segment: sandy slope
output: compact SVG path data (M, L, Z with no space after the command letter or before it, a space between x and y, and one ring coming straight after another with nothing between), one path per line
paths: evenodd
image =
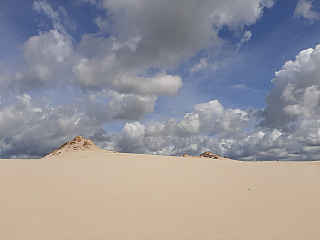
M39 240L56 240L133 239L137 240L146 239L310 239L320 239L320 162L243 162L228 160L168 157L114 153L82 152L74 152L38 160L0 160L0 239Z

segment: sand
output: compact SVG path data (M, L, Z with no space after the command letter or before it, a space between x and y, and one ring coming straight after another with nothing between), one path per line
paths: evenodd
M225 159L185 158L115 153L87 152L72 152L37 160L0 160L0 240L65 240L132 239L136 240L151 239L263 239L320 239L320 162L244 162Z

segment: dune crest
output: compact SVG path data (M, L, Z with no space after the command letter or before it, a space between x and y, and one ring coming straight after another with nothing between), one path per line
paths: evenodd
M220 155L212 153L213 152L207 151L201 154L200 155L199 157L212 158L217 159L222 156L220 156Z
M201 154L197 157L198 156L191 156L187 154L186 153L180 156L181 157L197 158L214 158L212 159L226 158L226 157L216 154L213 153L209 151L207 151Z
M105 152L105 150L101 149L94 144L91 140L87 140L85 139L81 136L76 136L72 141L64 143L63 145L58 148L47 155L44 157L47 157L56 156L66 152L70 152L89 151L94 151Z

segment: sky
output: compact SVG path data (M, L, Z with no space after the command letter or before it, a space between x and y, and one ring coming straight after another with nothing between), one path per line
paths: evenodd
M0 10L0 158L40 158L79 135L92 140L99 148L123 152L178 156L184 154L197 155L207 150L233 159L254 161L267 160L319 160L320 154L320 1L304 0L138 0L2 0Z

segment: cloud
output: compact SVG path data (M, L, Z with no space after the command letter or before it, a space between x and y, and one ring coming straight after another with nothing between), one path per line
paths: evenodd
M233 89L247 89L249 88L245 85L241 84L237 84L230 87Z
M252 35L252 32L247 30L246 30L243 35L243 36L240 41L239 44L240 45L249 41Z
M39 13L43 12L44 13L45 13L52 22L53 28L60 31L66 34L66 30L64 26L66 26L70 28L68 29L74 30L76 29L76 25L75 21L69 18L67 12L64 8L60 6L58 10L59 11L55 11L50 4L43 0L42 1L38 0L33 2L33 9ZM61 23L64 18L64 25Z
M254 126L257 114L265 117L265 127L271 123L266 110L258 112L251 110L225 109L219 101L215 100L194 105L194 110L186 114L180 120L156 121L145 124L138 123L146 114L153 112L159 96L175 96L184 84L180 75L169 74L182 63L187 61L203 49L215 51L224 43L218 36L219 31L225 27L237 34L246 26L256 23L263 14L263 9L272 7L274 1L268 0L220 1L189 1L179 0L174 2L169 0L160 1L98 0L84 0L95 5L105 12L106 16L96 16L92 19L99 29L96 33L82 34L80 43L76 41L68 31L76 28L75 22L69 18L65 8L53 8L47 1L34 1L33 9L40 14L44 14L52 24L51 29L40 29L37 35L30 37L21 47L27 68L17 71L12 82L22 92L15 101L5 106L0 104L0 143L0 157L40 157L77 135L89 137L105 148L130 152L172 155L179 155L185 153L197 155L206 150L242 159L256 159L264 155L264 151L269 152L264 159L273 157L271 148L277 145L284 146L278 149L284 157L288 156L285 143L287 135L281 130ZM279 110L290 119L306 119L305 108L310 109L308 113L311 117L318 108L310 103L318 100L316 84L308 85L300 91L299 83L292 82L292 87L287 89L284 95L285 86L279 90L278 100L288 99L288 103L283 103ZM84 97L75 103L56 106L51 106L48 99L31 99L30 91L47 89L69 85L82 91ZM124 124L123 132L110 135L101 127L105 124L111 123L120 119ZM308 137L308 146L300 147L301 152L315 152L314 147L318 142L318 135ZM1 97L6 95L11 87L8 83L7 77L0 75L0 85ZM210 65L208 58L203 58L189 72L196 72L206 68ZM300 129L307 128L313 131L317 123L299 122ZM240 45L250 40L251 32L246 30L240 40ZM211 70L217 69L219 63L215 61ZM293 137L299 147L298 137Z
M179 121L172 120L166 121L156 121L142 126L139 122L140 130L138 135L128 126L125 131L127 135L132 130L137 144L128 146L120 143L124 137L124 133L120 133L112 139L112 146L118 150L144 153L170 155L181 155L185 153L192 155L197 155L207 150L236 159L247 160L316 160L320 158L320 88L320 71L320 44L313 49L311 48L302 51L297 55L295 61L287 61L280 70L275 73L275 77L272 81L275 85L266 98L266 109L257 111L234 109L224 109L221 103L216 100L205 103L196 104L193 111L188 113Z
M196 104L193 111L186 114L181 120L157 121L144 125L138 122L125 123L122 133L108 135L101 127L103 123L113 121L113 119L138 119L146 113L153 111L156 96L144 96L107 90L102 94L98 93L89 101L80 101L79 105L69 105L52 108L43 100L32 100L30 96L26 94L19 96L17 102L7 107L3 106L0 111L1 115L1 129L8 130L1 133L1 157L8 157L31 156L36 157L48 153L54 145L58 145L78 134L88 135L104 148L129 152L171 155L179 155L186 153L193 155L197 155L207 150L233 158L245 160L272 160L276 159L297 160L316 159L319 155L320 137L318 115L319 93L318 84L318 57L319 45L314 49L310 49L300 52L295 61L288 61L280 71L276 72L276 78L272 80L276 87L267 97L275 100L261 113L250 110L245 111L238 109L225 109L219 101L215 100L204 103ZM291 120L284 123L282 116L273 114L268 117L268 107L274 113L277 109ZM112 98L105 104L96 102L96 98ZM256 116L265 117L264 121L259 125L255 125ZM280 124L274 126L270 119ZM36 147L41 141L42 146L40 149ZM43 136L35 136L41 131ZM52 139L45 144L45 139Z
M219 143L218 139L232 136L237 134L250 125L252 116L250 109L248 112L237 109L224 109L218 101L214 100L207 103L195 104L195 110L187 114L178 122L172 119L168 121L159 121L151 122L145 126L138 122L124 124L123 133L116 134L110 142L103 146L110 150L111 144L114 149L126 152L147 153L155 154L174 155L183 154L183 151L192 154L198 154L202 151L214 148L220 153L224 151L215 147ZM209 137L209 135L215 136L215 138Z
M202 58L201 60L200 58L200 62L192 67L190 70L190 72L197 72L207 67L208 65L208 64L206 60L206 58Z
M51 20L53 28L47 31L39 31L38 35L32 36L24 43L18 46L23 52L24 58L27 64L25 68L17 71L15 79L12 79L15 85L19 87L20 92L24 92L36 89L39 90L54 87L58 85L64 85L69 84L67 79L70 78L70 71L71 67L78 58L74 48L74 39L67 31L65 27L67 25L71 28L75 29L75 24L71 23L74 22L68 18L66 10L60 6L57 12L55 11L50 4L45 1L34 1L33 5L33 9L40 13L43 12Z
M34 1L33 5L33 9L40 13L42 11L47 15L48 15L50 19L54 22L59 22L60 20L59 13L53 10L52 6L45 1Z
M315 49L310 48L302 51L297 55L295 61L287 61L280 70L275 73L275 77L272 81L276 87L270 92L266 98L267 107L263 110L264 121L262 121L261 126L283 129L289 131L291 125L307 118L313 121L319 117L319 92L318 87L320 83L320 72L319 68L320 64L320 45L317 45Z
M314 23L312 22L320 19L320 17L319 13L316 12L311 10L312 6L313 0L299 0L295 9L293 16L295 18L305 18L305 19L310 21L310 23Z
M0 104L1 106L1 101L6 98L7 98L11 95L12 89L13 87L11 86L10 79L9 77L1 73L1 64L0 66Z
M83 1L93 4L102 9L106 10L106 18L98 17L94 19L101 32L112 33L111 37L107 38L102 34L91 34L83 35L82 39L77 48L77 52L84 56L74 65L71 71L73 76L72 83L83 90L88 89L98 91L102 88L107 88L120 94L133 94L141 96L147 95L162 96L174 96L182 85L181 77L167 74L167 70L175 69L180 63L187 61L202 49L208 48L223 44L217 34L224 25L235 31L242 31L243 26L255 23L261 16L264 7L269 7L273 6L273 1L247 0L238 5L233 1L204 1L200 4L196 1L182 1L174 2L166 0L162 1L124 1L100 0L102 1ZM190 71L195 72L202 70L208 66L207 60L203 58L198 65L193 66ZM158 69L158 73L150 76L147 71L152 68ZM216 61L213 65L213 71L219 66ZM248 31L243 35L248 38Z
M125 94L122 100L120 101L109 101L108 106L111 111L115 112L113 116L112 117L113 119L134 120L139 120L147 113L153 112L154 107L155 105L156 97L154 96L142 96L129 94Z
M160 69L156 74L152 75L147 73L150 66L146 63L138 65L132 63L139 62L139 58L136 58L131 64L129 59L122 53L127 49L134 54L138 43L141 37L137 36L129 36L125 39L112 37L107 38L98 34L93 34L83 35L82 40L76 47L73 37L67 33L66 29L62 23L63 17L67 18L67 13L65 9L60 7L56 12L50 4L45 1L34 1L34 9L38 12L44 12L52 22L53 29L43 32L40 31L38 35L30 37L20 48L24 51L24 57L28 65L28 68L16 74L16 81L20 86L20 91L25 92L35 89L39 90L45 88L49 88L64 85L72 85L81 89L84 91L97 92L105 91L114 92L119 95L125 94L120 102L112 100L108 105L112 112L119 111L113 114L114 118L136 120L148 112L152 112L158 96L174 96L182 85L182 81L180 76L166 74L166 69ZM101 32L107 30L109 25L106 21L98 17L93 20L99 27Z
M241 45L243 45L245 43L246 43L250 40L252 36L252 32L247 30L246 30L243 35L243 36L240 40L238 44L237 52L238 50L239 52Z
M143 137L145 134L146 127L138 122L133 122L135 123L128 123L124 126L123 130L123 134L121 138L118 143L118 147L121 149L125 149L129 152L144 152L144 141Z
M156 67L169 68L176 67L181 61L186 61L200 50L204 48L220 44L220 40L217 34L222 27L226 26L234 30L242 29L244 25L250 25L255 23L261 17L264 7L271 7L274 1L256 0L248 0L239 2L231 1L202 1L200 5L197 1L183 1L181 0L173 2L168 0L162 1L150 0L152 1L129 1L123 0L117 1L105 0L94 2L99 6L108 10L108 15L112 20L109 25L117 35L116 43L120 46L121 50L118 55L120 61L125 56L126 64L142 65L150 67ZM135 49L124 47L130 43L134 42ZM135 43L133 39L138 39Z
M179 134L179 126L182 121L178 123L171 120L168 122L153 122L146 126L138 122L126 124L122 133L117 134L112 136L110 141L101 143L100 147L126 152L168 155L178 156L185 153L196 156L208 150L221 155L240 160L300 160L316 160L320 158L320 132L313 132L315 126L309 126L300 129L294 133L286 133L276 129L258 128L253 128L252 131L246 132L240 131L228 136L215 137L197 133L192 131L185 131L184 134ZM158 131L159 126L164 131ZM190 124L183 127L190 127Z
M48 99L44 98L32 99L30 95L25 93L16 97L16 101L7 106L0 104L0 127L2 130L0 133L0 158L21 157L42 157L72 138L78 134L98 142L111 140L110 136L101 128L103 124L111 122L115 119L134 119L139 120L147 111L152 112L155 102L155 97L141 97L133 95L124 95L122 99L115 99L110 101L106 104L98 103L94 101L87 101L80 100L73 104L66 104L53 107Z
M54 61L59 63L64 61L70 54L72 50L72 45L70 37L62 35L56 30L51 30L48 32L42 33L39 35L31 37L23 46L24 54L25 59L32 64L39 64L44 61L50 62Z
M115 56L109 56L102 59L81 59L77 65L73 67L72 72L74 76L74 84L78 85L81 88L95 88L109 87L109 89L122 93L130 93L144 95L164 95L171 96L176 95L177 91L182 85L182 81L180 76L168 75L163 72L157 74L151 77L141 77L129 72L130 71L124 72L116 61Z
M73 45L71 36L62 34L58 30L54 29L47 32L41 33L38 35L30 37L27 42L19 47L24 51L24 57L29 67L16 74L16 81L21 86L20 90L25 91L35 89L39 89L51 87L58 84L64 85L68 83L64 81L68 75L68 70L73 62L69 62L73 56Z
M96 17L92 20L100 28L97 33L82 35L81 42L77 44L66 28L75 29L75 22L70 19L66 10L62 7L54 9L47 1L33 1L33 9L39 13L44 13L52 23L52 29L45 31L39 31L39 34L31 37L21 46L27 64L27 68L16 73L16 83L19 87L21 92L25 92L36 89L50 88L63 85L72 85L82 90L91 92L112 91L120 95L126 93L126 99L134 98L137 105L134 109L141 109L140 114L124 114L128 116L134 116L136 120L146 113L153 111L155 100L158 96L175 96L183 84L180 76L168 74L168 70L175 69L182 61L187 61L202 49L222 44L218 34L220 28L227 26L236 31L241 30L243 26L255 23L261 16L264 7L271 7L274 1L256 0L246 0L239 5L232 1L203 1L202 5L195 1L182 1L178 3L170 1L127 1L123 0L117 1L108 0L100 1L83 1L95 4L106 12L106 17ZM199 71L207 66L207 60L203 59L191 71ZM148 107L141 108L140 102L148 102ZM152 68L157 69L156 73L151 75L148 71ZM218 63L214 62L213 69L217 69ZM122 107L122 111L129 111L129 108ZM110 102L110 106L116 106L120 109L118 105ZM121 118L125 118L123 114L115 114ZM150 99L148 101L142 100L144 98Z
M21 157L41 157L58 147L65 142L70 140L75 136L81 134L88 137L88 133L93 132L99 128L101 124L94 119L86 116L83 112L79 112L75 105L68 105L53 107L48 104L48 100L44 98L32 100L31 96L27 94L17 96L17 101L7 106L0 105L0 128L2 129L0 133L0 158Z

